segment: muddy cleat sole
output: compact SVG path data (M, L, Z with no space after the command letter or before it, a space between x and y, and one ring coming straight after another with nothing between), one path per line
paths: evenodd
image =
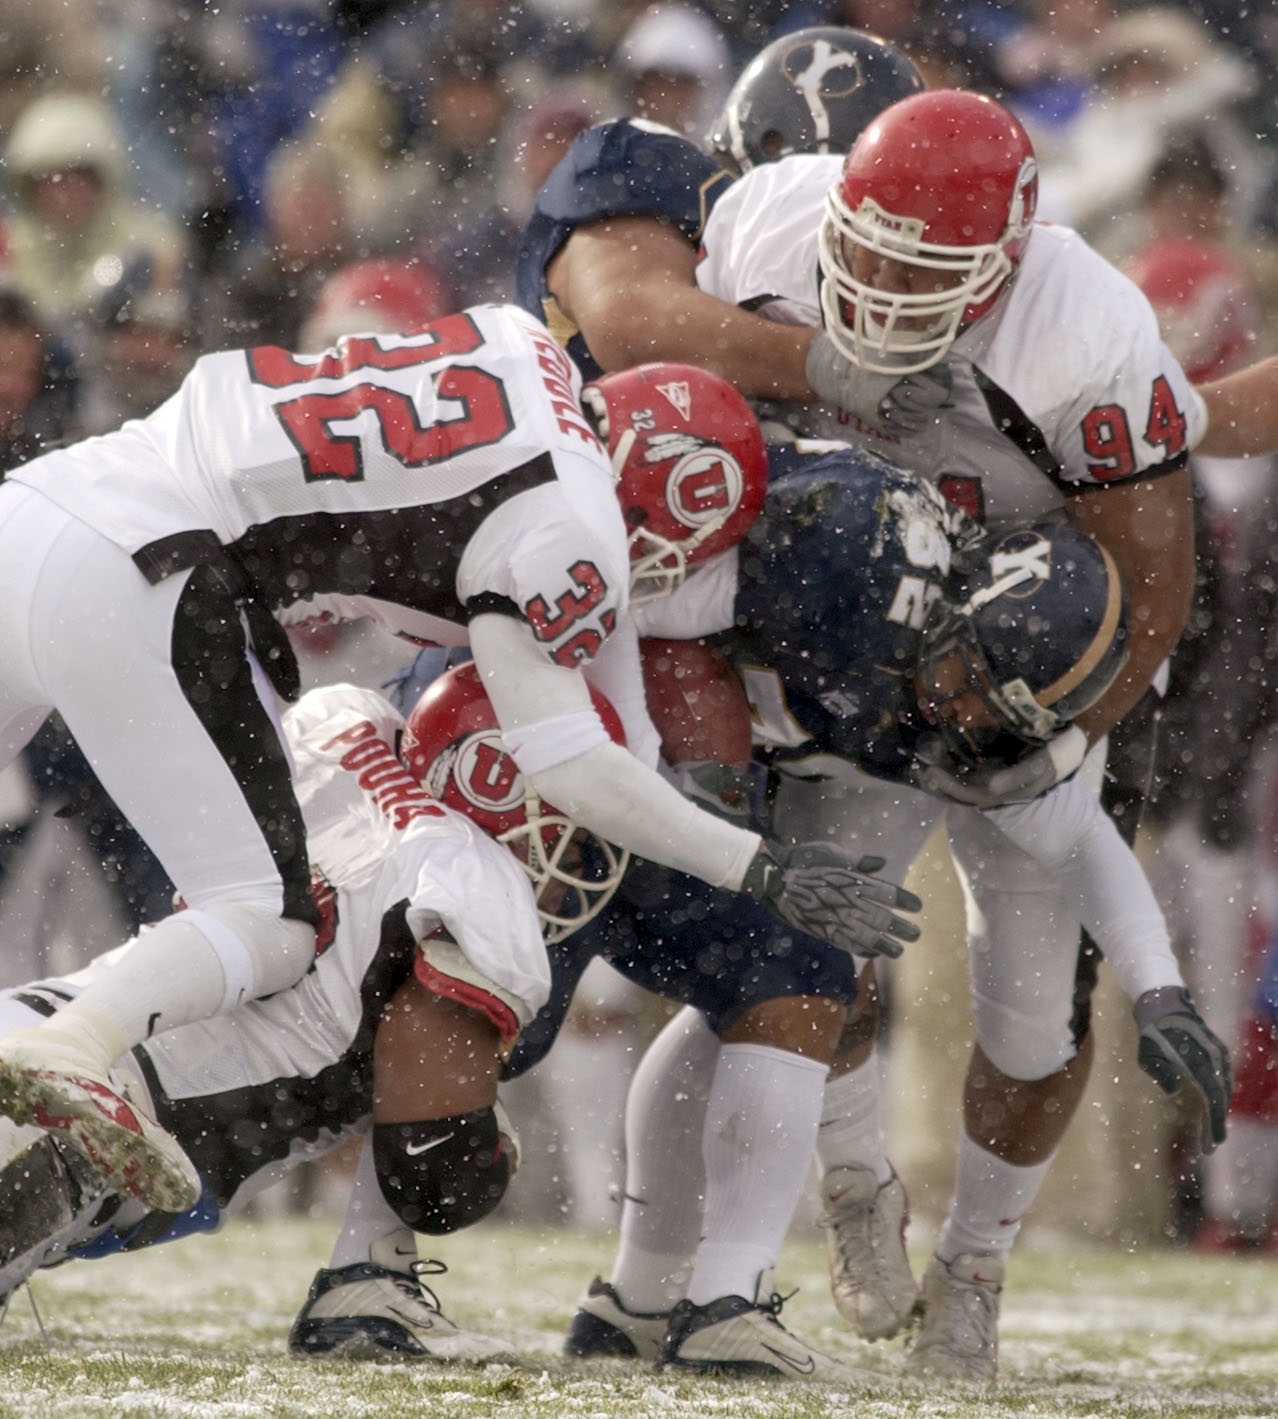
M510 1345L477 1332L464 1330L443 1315L435 1294L420 1280L423 1275L441 1275L446 1269L441 1262L416 1261L407 1272L393 1270L373 1262L361 1262L338 1269L321 1269L313 1279L308 1298L290 1330L289 1349L294 1355L315 1358L415 1360L472 1363L514 1362L517 1358Z
M655 1361L671 1317L669 1312L645 1313L629 1311L612 1285L597 1277L592 1281L572 1320L563 1348L564 1354L578 1358L622 1358Z
M893 1337L914 1323L920 1307L920 1291L911 1270L904 1239L909 1213L906 1191L895 1171L887 1182L880 1184L872 1169L857 1166L835 1167L825 1174L821 1188L823 1210L820 1220L826 1231L831 1292L838 1310L862 1338L873 1341Z
M80 1148L108 1188L131 1195L152 1210L181 1214L198 1202L203 1187L195 1167L175 1139L106 1080L87 1073L42 1067L37 1047L29 1043L6 1051L0 1046L0 1112L20 1124L32 1124L65 1137Z
M657 1360L657 1368L675 1368L710 1375L846 1381L864 1377L864 1373L819 1352L782 1326L778 1318L784 1299L772 1291L772 1272L764 1272L760 1276L753 1301L737 1295L724 1296L700 1307L685 1299L674 1308Z
M905 1371L915 1377L941 1378L974 1383L988 1383L996 1380L998 1364L998 1326L1004 1263L998 1256L963 1254L947 1264L933 1255L923 1279L923 1317L906 1358Z

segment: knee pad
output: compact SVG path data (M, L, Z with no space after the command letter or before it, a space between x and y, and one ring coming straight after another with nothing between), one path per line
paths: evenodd
M412 1123L374 1123L372 1138L376 1173L384 1199L404 1224L415 1231L435 1235L451 1233L476 1222L493 1210L504 1196L515 1163L493 1107L454 1116Z
M216 951L226 977L226 997L222 1009L230 1009L242 1001L274 993L297 983L316 955L316 930L311 923L280 916L276 910L242 903L214 902L201 909L186 909L168 920L198 930Z
M1050 1015L1024 1014L1001 1002L975 997L972 1002L976 1041L989 1061L1009 1078L1027 1082L1041 1080L1063 1069L1076 1054L1081 1037L1076 1037L1071 1024L1071 1001L1066 999Z

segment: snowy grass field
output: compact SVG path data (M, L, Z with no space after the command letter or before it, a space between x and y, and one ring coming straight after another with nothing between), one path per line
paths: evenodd
M900 1375L901 1342L869 1347L852 1339L828 1303L822 1252L816 1242L790 1241L778 1274L780 1290L798 1288L783 1317L809 1341L868 1370L864 1380L839 1387L678 1377L623 1362L580 1364L562 1360L558 1346L578 1293L610 1255L607 1238L484 1225L432 1250L451 1266L437 1287L446 1311L460 1322L512 1340L526 1359L522 1365L480 1369L292 1360L285 1349L286 1330L332 1237L332 1224L292 1219L233 1223L223 1232L142 1254L67 1265L37 1277L35 1291L46 1334L42 1335L25 1292L16 1294L0 1332L0 1417L18 1419L401 1419L444 1414L450 1419L558 1419L711 1419L812 1419L846 1415L864 1419L928 1416L962 1419L1038 1416L1272 1419L1278 1412L1278 1262L1208 1258L1172 1251L1020 1250L1013 1259L1004 1300L1001 1379L992 1391L922 1385Z

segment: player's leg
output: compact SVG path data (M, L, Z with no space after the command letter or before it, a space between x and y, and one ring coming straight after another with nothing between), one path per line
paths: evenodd
M975 1380L992 1380L997 1372L998 1315L1005 1262L1080 1100L1091 1063L1090 996L1096 957L1081 954L1078 927L1048 876L981 815L961 808L950 813L951 842L967 902L975 1043L967 1077L953 1197L923 1282L923 1319L906 1363L912 1372Z
M45 554L29 620L43 635L32 668L50 703L56 704L113 800L156 851L191 910L156 923L58 1019L5 1042L0 1103L17 1120L63 1118L109 1178L144 1200L178 1212L194 1201L199 1181L169 1140L138 1112L122 1113L102 1091L109 1062L149 1035L292 984L313 955L313 916L303 828L268 687L250 656L239 611L216 579L201 569L149 585L124 553L83 525L66 518Z
M880 1022L880 998L875 965L862 968L858 991L825 1088L816 1150L821 1179L822 1218L826 1229L832 1295L840 1312L864 1339L891 1337L912 1322L918 1294L903 1240L909 1214L906 1192L886 1153L882 1063L876 1047ZM900 882L943 816L942 805L926 795L876 779L849 768L837 779L816 780L779 776L774 808L777 831L794 841L828 836L854 851L885 857L884 877Z
M674 874L660 891L631 892L631 930L608 955L613 965L644 988L701 1009L725 1042L716 1055L701 1031L668 1027L633 1084L628 1104L626 1193L642 1202L627 1202L628 1241L611 1295L595 1282L578 1309L612 1328L603 1332L611 1354L628 1347L610 1342L618 1331L642 1354L664 1309L678 1292L690 1241L687 1180L700 1174L691 1150L695 1138L704 1152L706 1184L700 1243L692 1263L695 1290L677 1304L661 1352L662 1363L724 1369L766 1368L773 1373L795 1373L782 1354L792 1351L801 1369L833 1373L837 1366L780 1326L769 1275L805 1181L827 1061L855 983L851 957L782 927L754 902ZM665 1134L660 1103L687 1089L695 1077L710 1103L699 1135L691 1111L679 1109L672 1139ZM597 1353L592 1338L601 1328L582 1318L581 1333L570 1338L571 1353Z
M702 1143L707 1104L721 1043L700 1012L687 1006L668 1022L646 1049L631 1078L625 1109L626 1158L618 1248L608 1280L596 1276L577 1308L564 1351L577 1357L610 1356L650 1360L656 1358L672 1309L685 1296L701 1231L705 1176Z

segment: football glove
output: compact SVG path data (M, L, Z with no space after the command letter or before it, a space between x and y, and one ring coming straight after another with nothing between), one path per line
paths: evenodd
M1183 987L1164 987L1143 992L1135 1002L1133 1013L1140 1032L1138 1064L1166 1094L1176 1094L1186 1079L1198 1094L1204 1106L1202 1150L1210 1153L1226 1136L1226 1120L1233 1089L1232 1069L1227 1047L1206 1025Z
M952 373L943 363L909 374L885 374L866 370L840 353L825 331L819 331L809 346L805 366L808 382L820 399L852 413L863 422L901 434L918 434L951 405Z
M884 864L881 858L867 856L857 857L831 843L812 842L789 846L765 842L750 864L742 888L788 925L858 957L900 956L903 942L917 940L921 932L916 925L894 915L895 910L915 912L921 909L921 900L911 892L874 877Z
M1088 739L1076 725L1070 725L1011 765L994 763L979 768L968 765L951 756L938 736L926 736L916 751L914 778L917 786L929 793L980 809L987 809L1036 798L1070 776L1080 767L1088 749Z

